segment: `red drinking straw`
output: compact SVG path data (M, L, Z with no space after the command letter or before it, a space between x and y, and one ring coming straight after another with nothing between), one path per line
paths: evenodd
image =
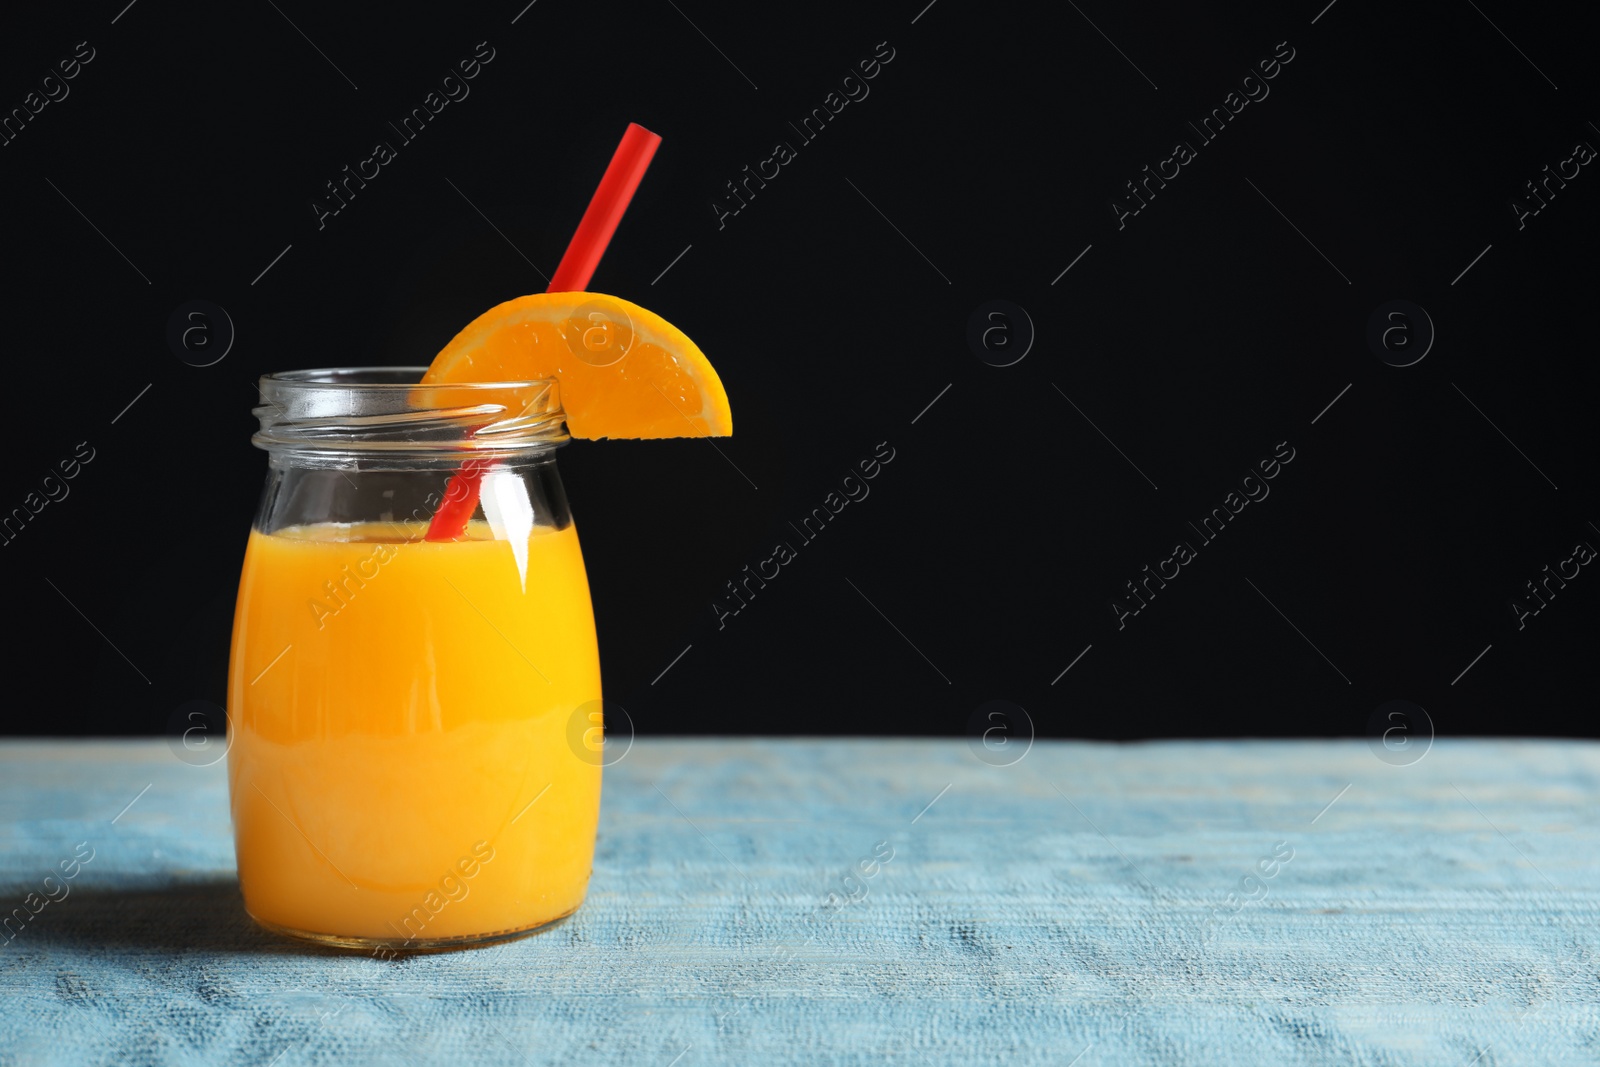
M547 292L577 292L585 289L646 171L662 138L637 124L630 123L547 288Z
M639 125L630 122L547 288L547 292L580 292L586 288L651 161L662 138ZM467 460L450 479L442 503L433 516L426 534L427 541L452 541L460 538L477 506L481 479L489 464L483 460Z

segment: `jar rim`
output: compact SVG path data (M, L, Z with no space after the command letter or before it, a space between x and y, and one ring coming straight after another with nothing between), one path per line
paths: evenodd
M259 378L260 405L253 412L261 422L252 443L269 451L313 452L346 458L377 453L427 455L470 453L485 458L508 457L551 448L568 440L557 379L421 384L426 366L380 366L376 367L330 367L275 372Z
M410 365L387 365L372 367L331 367L272 372L261 376L260 383L286 383L307 387L348 388L354 386L365 388L404 390L448 389L453 390L493 390L553 384L559 382L556 378L509 379L487 382L433 383L424 386L420 381L429 368Z

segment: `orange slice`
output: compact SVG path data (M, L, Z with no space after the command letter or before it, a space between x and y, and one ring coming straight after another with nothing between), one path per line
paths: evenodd
M557 379L569 433L576 438L656 438L730 435L733 427L728 397L716 372L699 348L682 332L656 314L627 301L600 293L538 293L499 304L470 323L435 357L421 384L440 384Z

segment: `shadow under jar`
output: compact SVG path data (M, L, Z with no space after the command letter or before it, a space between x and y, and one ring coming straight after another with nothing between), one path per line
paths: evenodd
M555 462L556 448L567 440L554 382L421 386L422 367L295 371L262 378L256 444L270 454L267 481L245 555L233 630L228 694L230 795L240 882L249 915L276 932L334 946L412 951L462 947L519 936L574 912L584 897L591 869L601 789L600 676L591 604L581 552ZM461 484L450 477L469 461L482 472L477 510L457 541L425 541L429 518Z

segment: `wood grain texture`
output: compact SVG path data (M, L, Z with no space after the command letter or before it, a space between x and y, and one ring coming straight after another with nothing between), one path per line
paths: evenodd
M481 950L387 962L305 948L258 931L243 914L235 884L224 767L187 767L158 742L0 743L0 911L10 913L83 840L95 850L65 899L47 905L0 948L0 1065L79 1064L705 1064L1443 1064L1449 1067L1600 1062L1600 744L1442 740L1415 766L1385 766L1360 742L1038 743L1013 767L987 767L960 741L641 740L607 775L597 861L588 901L575 918L533 938ZM827 906L860 860L876 871L855 903ZM872 868L879 841L894 858Z

